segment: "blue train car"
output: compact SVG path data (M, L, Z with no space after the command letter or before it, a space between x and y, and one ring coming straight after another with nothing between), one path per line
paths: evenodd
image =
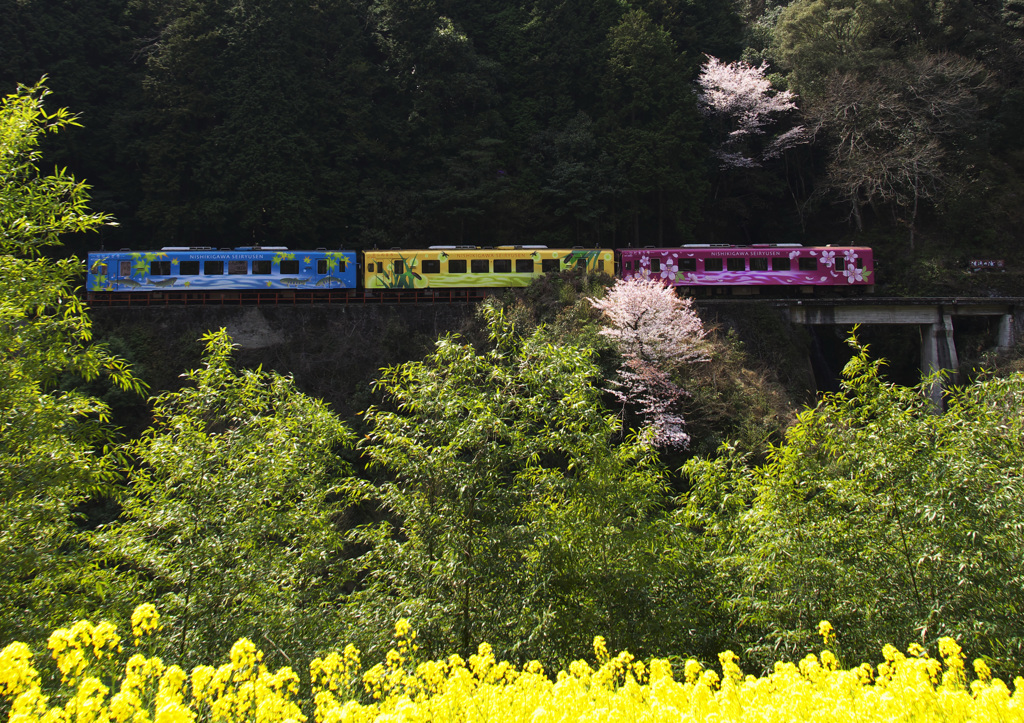
M320 290L354 289L357 284L357 264L355 251L299 250L291 251L285 247L253 247L215 249L207 247L165 247L158 251L140 252L125 250L114 252L93 252L89 254L86 287L89 292L212 291Z

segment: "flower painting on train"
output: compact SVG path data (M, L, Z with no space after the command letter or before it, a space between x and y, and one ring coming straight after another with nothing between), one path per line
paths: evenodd
M671 281L675 279L679 269L678 262L676 253L671 255L663 260L663 266L659 276L666 281Z

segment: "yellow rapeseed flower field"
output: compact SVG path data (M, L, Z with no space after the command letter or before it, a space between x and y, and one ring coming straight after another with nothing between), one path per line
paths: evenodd
M522 721L530 723L577 721L1024 721L1024 678L1015 678L1013 692L979 660L969 676L960 647L949 637L939 642L941 660L930 657L921 646L911 646L905 655L890 644L883 649L884 663L842 669L834 653L826 649L795 664L780 662L762 678L743 674L737 656L729 650L719 655L720 670L710 669L690 659L682 667L679 680L669 661L656 659L644 664L625 651L611 656L602 637L594 639L594 665L580 659L550 676L536 661L519 668L496 659L486 643L466 661L456 654L444 660L418 661L415 631L402 619L396 625L395 644L384 661L363 672L359 651L351 645L310 663L310 710L303 712L299 704L299 676L289 667L271 673L262 663L262 654L249 640L241 639L231 649L230 660L219 667L197 666L191 673L136 652L115 669L111 662L126 655L115 627L81 621L51 634L49 647L63 678L62 705L54 705L42 689L30 649L22 643L11 643L0 654L0 693L12 723L306 723L310 713L316 723L387 723L433 721ZM141 605L132 619L135 642L160 630L157 609ZM818 629L827 645L836 639L832 627L825 620Z

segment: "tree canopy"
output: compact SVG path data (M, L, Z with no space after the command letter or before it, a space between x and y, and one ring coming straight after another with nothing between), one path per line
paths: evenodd
M1021 376L991 378L949 393L947 412L937 416L922 387L900 388L882 379L881 364L858 346L841 390L800 414L782 442L768 446L788 417L773 385L750 369L735 338L709 335L689 303L653 284L597 290L606 281L549 274L520 298L485 304L474 334L443 337L429 355L381 370L357 434L285 373L237 368L228 335L211 331L201 363L151 400L152 426L135 440L120 440L103 391L145 392L125 361L93 339L92 323L75 291L82 263L65 256L102 243L112 246L281 244L332 247L534 244L829 243L857 234L876 249L882 283L917 292L965 288L1019 294L1019 270L973 278L957 267L976 255L1013 258L1020 240L1024 104L1021 2L802 0L771 2L552 0L495 5L473 0L79 0L0 0L0 78L10 92L0 103L0 567L0 638L42 639L43 631L98 610L123 619L143 597L160 603L170 632L163 654L184 663L207 660L245 633L282 661L313 654L344 633L374 652L388 645L396 616L408 616L430 653L471 652L486 639L505 656L566 662L599 634L637 654L706 654L732 644L758 662L804 650L822 616L832 620L851 659L867 656L882 643L956 636L1006 671L1021 667Z
M748 465L738 453L686 464L695 484L687 508L690 522L699 526L726 593L722 600L737 625L744 627L750 650L766 659L782 649L796 652L817 634L817 622L824 618L846 632L841 643L846 654L859 659L886 639L917 640L926 646L943 636L954 636L1010 671L1019 667L1023 621L1018 603L1024 545L1018 513L1024 492L1021 408L1024 380L1021 374L982 381L948 395L948 412L937 415L928 394L932 379L908 389L885 381L881 375L882 361L869 358L866 348L860 347L844 371L841 391L825 395L815 408L803 411L764 465Z
M361 538L372 546L363 563L369 585L353 597L363 631L388 630L396 610L413 622L427 651L458 650L468 655L483 640L512 655L567 659L595 628L639 653L660 646L689 627L691 576L680 574L689 560L664 516L667 484L648 440L623 433L617 418L601 405L598 370L587 347L555 345L545 338L543 327L522 338L497 307L484 306L490 338L482 352L454 338L443 338L429 357L386 370L376 385L387 401L366 411L369 433L362 448L380 474L374 493L393 521L365 530Z
M1011 200L1019 179L1022 59L1017 3L803 0L760 2L556 0L486 6L474 0L404 4L380 0L226 0L203 4L146 0L85 0L76 4L4 0L0 47L0 78L10 89L48 73L60 101L82 111L88 123L47 143L56 159L93 179L99 210L117 213L122 226L103 228L103 238L114 248L156 243L225 246L256 243L358 248L447 244L672 245L690 242L833 242L853 232L871 233L884 267L906 269L905 261L954 265L978 242L1005 256L1018 218ZM746 98L746 109L721 105L721 91Z
M60 235L95 230L111 218L88 210L88 187L61 168L49 174L41 170L41 136L66 129L76 121L67 110L45 110L46 86L39 84L31 87L23 86L0 101L0 369L0 491L5 501L0 512L0 563L7 572L0 583L0 636L40 629L64 616L79 613L86 601L72 594L88 561L74 553L79 549L76 507L94 494L112 494L121 458L108 446L115 440L107 405L72 382L103 377L121 389L140 393L144 387L123 362L100 345L91 344L93 326L74 290L82 268L73 260L54 261L41 255L44 248L59 242Z
M134 463L128 480L132 490L120 519L98 533L95 542L111 572L111 604L123 617L142 599L159 605L166 618L172 654L177 660L198 662L226 652L240 636L260 637L275 657L318 650L336 629L340 593L348 580L342 549L341 516L358 495L340 451L353 443L353 434L320 402L297 391L291 378L261 370L234 370L230 337L222 330L206 334L203 366L186 373L187 387L164 393L152 400L154 424L125 450Z

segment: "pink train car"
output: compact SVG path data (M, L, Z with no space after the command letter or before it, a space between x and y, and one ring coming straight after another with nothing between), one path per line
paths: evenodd
M737 245L685 245L680 248L623 248L618 250L618 269L622 278L642 277L660 279L671 285L696 290L706 287L738 287L732 293L757 293L757 287L789 287L808 292L820 287L854 288L860 291L869 291L874 282L874 268L872 250L866 247L852 246L811 247L792 244L738 246Z

